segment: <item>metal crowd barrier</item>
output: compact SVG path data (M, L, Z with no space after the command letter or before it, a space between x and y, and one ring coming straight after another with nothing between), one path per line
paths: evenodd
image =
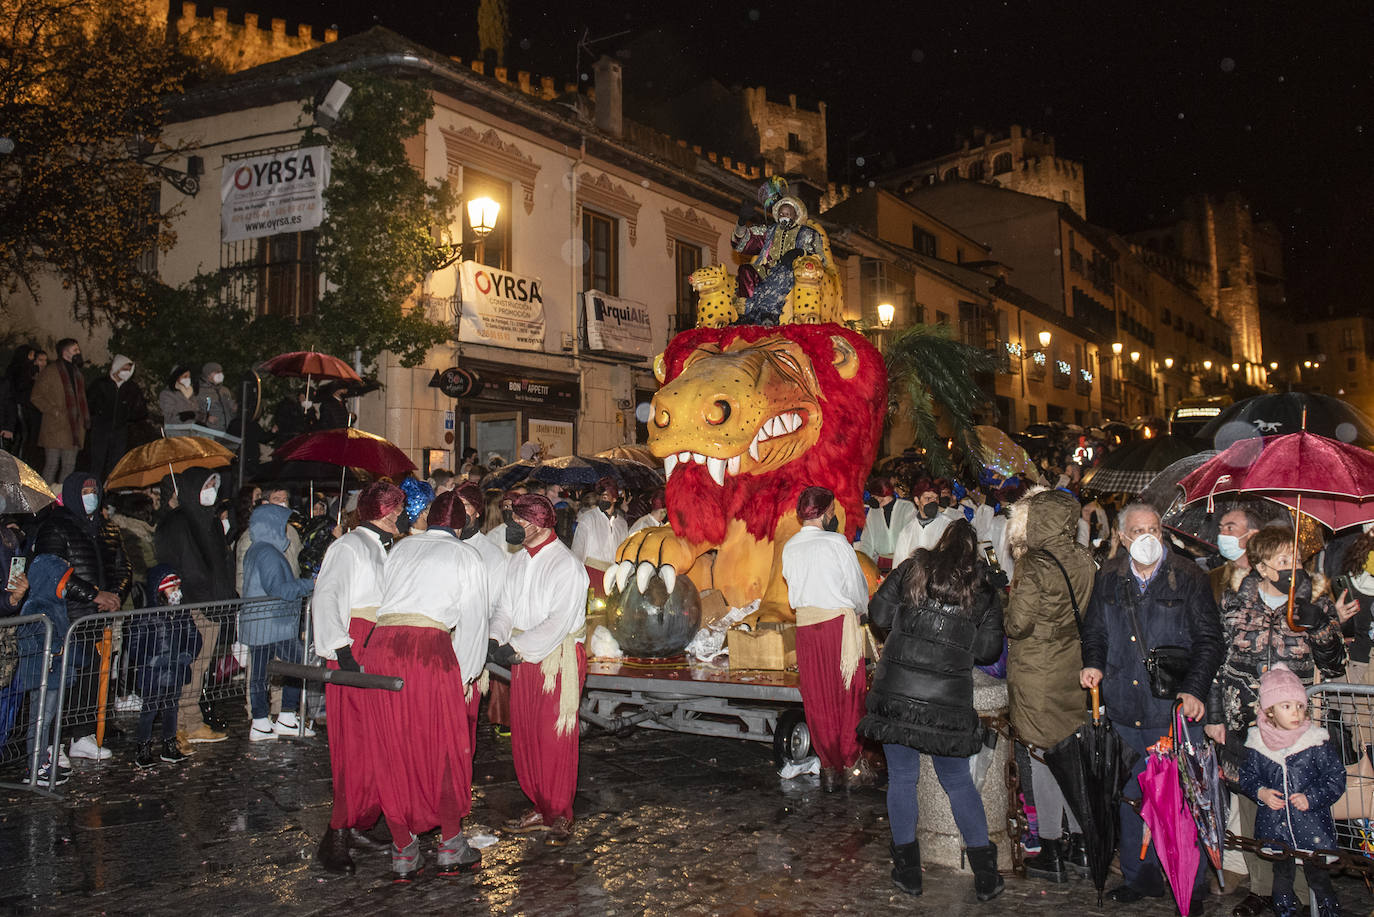
M119 732L128 738L110 750L130 760L136 750L135 738L140 718L147 716L153 720L152 741L161 740L158 718L170 709L176 709L179 729L183 729L189 714L218 731L246 727L248 686L251 662L236 650L246 632L250 638L265 631L286 634L286 653L307 660L311 658L308 613L302 622L302 602L283 603L270 598L133 609L87 616L74 623L60 638L59 677L53 679L57 712L51 743L60 748L64 737L76 740L94 734L98 745L109 748L109 737ZM304 723L305 695L303 690L299 713Z
M1314 721L1327 729L1347 771L1346 793L1332 808L1339 849L1354 856L1346 858L1344 865L1360 869L1368 874L1374 873L1374 686L1332 681L1309 687L1307 691Z
M51 791L57 779L57 768L50 768L48 783L39 783L40 766L48 757L47 745L35 733L35 725L49 721L57 703L56 694L49 690L52 647L55 639L53 623L44 615L0 618L0 787Z

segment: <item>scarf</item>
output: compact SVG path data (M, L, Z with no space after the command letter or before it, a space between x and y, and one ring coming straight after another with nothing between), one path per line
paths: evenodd
M1272 722L1268 715L1260 711L1257 721L1257 728L1266 747L1273 751L1280 751L1293 746L1308 730L1311 725L1310 720L1305 719L1298 727L1291 729L1283 729Z
M62 384L66 407L67 418L72 429L73 441L79 444L84 441L85 433L90 424L90 418L83 377L77 369L65 360L59 359L57 363Z
M586 630L584 626L577 631L566 636L559 647L543 659L539 665L543 679L543 694L553 694L556 689L559 694L558 716L555 725L555 731L558 736L567 736L577 727L580 692L576 651L577 641L585 637Z

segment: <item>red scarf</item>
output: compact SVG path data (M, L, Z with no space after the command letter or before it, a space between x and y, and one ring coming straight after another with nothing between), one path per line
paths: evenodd
M90 424L90 418L83 377L78 369L66 361L59 358L57 362L67 409L67 417L72 429L73 441L79 444L84 441L85 434Z

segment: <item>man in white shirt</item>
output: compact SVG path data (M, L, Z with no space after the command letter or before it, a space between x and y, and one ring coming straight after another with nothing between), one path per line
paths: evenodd
M513 763L522 790L532 803L532 808L507 825L514 832L550 831L549 844L566 845L571 834L579 754L577 712L586 673L585 616L589 579L584 565L556 538L554 508L544 496L526 495L514 501L511 538L523 546L508 562L504 585L490 625L489 659L511 669L511 735Z
M934 484L926 479L917 484L913 491L916 498L916 515L898 534L893 554L893 567L898 566L919 548L933 549L945 529L950 523L950 518L941 512L938 503L938 493Z
M866 578L848 538L834 529L837 517L833 491L812 485L801 492L796 511L802 527L782 548L782 573L788 588L789 602L796 614L796 642L799 686L813 746L821 762L821 788L831 792L843 785L857 786L871 783L873 775L863 760L855 728L864 714L866 694L863 637L859 619L867 613L868 590Z
M397 519L403 507L405 494L393 484L379 482L368 485L358 497L358 513L361 524L332 543L325 554L311 601L315 653L327 659L327 668L360 671L361 648L375 623L381 599L386 552L398 532ZM367 748L373 741L362 706L364 690L329 684L325 685L329 748L333 781L333 805L330 824L317 850L317 860L329 872L353 874L355 868L348 850L352 842L364 846L359 829L365 830L374 825L381 812L375 781L370 778L370 768L357 762L367 757Z
M633 525L628 529L628 534L632 534L647 528L660 526L666 524L666 506L664 490L659 488L646 498L647 510L637 518ZM636 499L645 499L643 496Z
M857 549L871 558L882 572L893 568L893 554L898 536L905 526L915 518L916 508L912 501L897 498L890 477L880 476L869 481L870 503Z
M612 478L603 477L596 484L597 506L583 511L577 516L577 524L572 543L572 552L578 560L595 571L602 572L614 563L617 549L627 536L627 526L623 517L615 509L620 496L619 487ZM600 582L601 576L590 576L594 583Z
M377 740L372 754L380 801L393 841L391 852L393 879L406 882L422 865L418 835L439 827L438 874L453 875L476 867L481 859L462 834L462 822L471 810L472 739L467 721L466 686L485 663L488 600L486 575L479 553L459 538L467 517L457 493L450 491L435 499L429 509L428 528L400 540L387 558L382 600L365 655L366 664L377 672L405 679L402 692L370 691L364 702Z
M488 606L487 613L488 626L504 584L507 562L511 555L505 548L504 535L505 527L501 527L502 542L500 546L480 532L480 526L485 500L479 487L471 482L465 482L455 490L467 514L467 523L460 535L463 541L478 551L487 577ZM489 680L485 692L488 698L488 720L493 726L502 727L509 725L509 687L499 680ZM470 727L475 748L477 720L483 691L478 689L481 671L467 672L469 692L467 697Z

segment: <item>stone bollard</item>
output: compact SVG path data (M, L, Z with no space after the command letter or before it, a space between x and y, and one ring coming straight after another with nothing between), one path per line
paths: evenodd
M922 755L920 777L917 790L919 813L918 835L923 863L960 867L963 840L954 821L948 799L940 786L929 756ZM998 846L999 869L1006 875L1012 867L1012 853L1007 834L1007 799L1006 776L1012 742L999 734L981 790L990 840ZM1008 694L1005 682L974 669L974 708L981 717L1006 716L1008 711Z

